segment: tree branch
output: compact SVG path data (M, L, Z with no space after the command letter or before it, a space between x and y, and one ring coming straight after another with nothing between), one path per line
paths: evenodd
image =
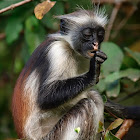
M140 106L128 106L130 107L125 106L115 103L111 102L113 101L108 100L105 104L105 109L107 112L111 112L112 113L116 116L124 119L132 119L138 121L140 120Z
M115 135L117 138L121 139L126 135L129 130L133 125L134 124L134 120L130 119L126 119L126 121L125 119L122 125Z
M113 26L113 24L116 18L118 12L121 6L121 3L119 3L115 4L115 8L114 6L109 22L106 30L107 31L105 35L105 41L108 41L110 36L111 30Z
M18 3L14 4L13 4L7 7L0 10L0 14L13 9L20 6L32 1L33 0L25 0Z
M129 130L133 125L135 122L139 122L140 120L140 106L123 106L119 104L113 102L109 100L107 100L107 102L105 104L105 109L110 115L114 114L112 115L125 119L123 123L120 128L115 135L117 138L121 139L127 134Z

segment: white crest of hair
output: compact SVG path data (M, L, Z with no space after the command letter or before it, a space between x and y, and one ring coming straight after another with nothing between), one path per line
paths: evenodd
M89 20L89 14L87 10L81 9L79 7L79 10L75 12L68 14L57 16L56 17L56 18L61 19L68 19L77 23L82 24L86 22L87 20L88 18ZM76 12L76 17L75 15Z
M100 25L104 27L107 23L107 15L105 13L105 8L102 9L98 7L95 7L94 10L86 10L83 8L78 8L78 11L77 11L73 13L64 15L56 16L57 18L62 19L67 19L79 24L79 26L86 24L90 22L95 22Z
M102 24L100 25L105 26L106 25L108 20L107 17L105 8L99 8L99 6L96 7L95 5L94 9L95 17L95 21L97 21L97 23Z

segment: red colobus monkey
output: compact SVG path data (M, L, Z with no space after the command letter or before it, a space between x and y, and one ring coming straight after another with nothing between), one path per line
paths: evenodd
M59 16L60 22L60 31L56 33L49 35L47 39L35 50L18 78L13 95L12 108L13 116L15 125L19 138L24 138L30 140L91 140L96 139L97 130L98 130L99 121L103 122L103 113L104 107L103 102L99 94L90 88L98 82L100 70L100 65L107 59L106 54L100 51L100 43L103 41L105 32L104 27L107 20L103 12L96 11L79 10L70 14ZM75 128L80 127L80 132L76 134L75 129Z

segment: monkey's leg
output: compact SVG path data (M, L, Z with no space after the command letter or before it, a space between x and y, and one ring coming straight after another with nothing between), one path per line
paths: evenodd
M98 91L90 90L88 93L88 98L92 99L94 102L98 110L98 116L99 122L100 120L103 124L104 120L104 114L103 116L104 110L104 104L101 96L100 93L96 92Z
M95 102L91 99L90 99L85 98L80 101L67 113L63 116L53 129L44 139L45 140L92 140L95 138L97 131L99 122L98 121L98 109L96 106ZM75 132L76 127L77 128L81 128L80 129L79 133Z

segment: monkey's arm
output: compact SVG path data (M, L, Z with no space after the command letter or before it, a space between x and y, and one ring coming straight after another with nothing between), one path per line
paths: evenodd
M54 108L64 103L70 99L72 99L76 96L86 88L90 86L90 85L94 85L96 82L96 80L99 75L99 70L100 64L104 62L106 59L106 55L102 52L97 52L91 60L90 63L90 68L88 72L80 76L72 78L66 80L62 80L54 81L54 84L48 85L47 84L43 90L42 89L38 96L38 103L40 108L43 109L49 109ZM97 75L95 74L98 73Z

